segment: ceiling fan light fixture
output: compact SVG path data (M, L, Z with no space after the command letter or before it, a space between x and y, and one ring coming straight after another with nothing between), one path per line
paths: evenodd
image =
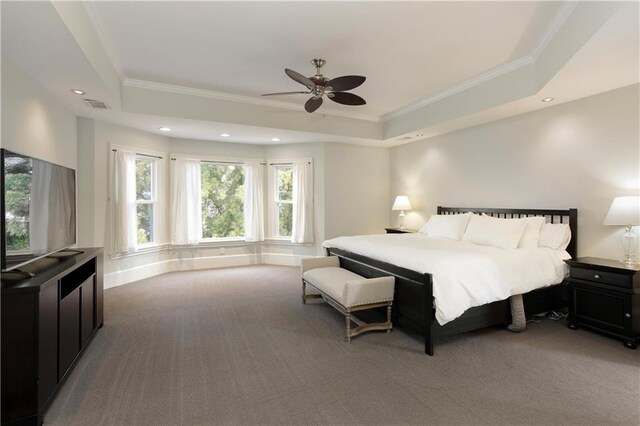
M364 76L352 75L343 76L331 79L323 76L320 72L321 68L327 62L323 59L317 58L310 61L316 68L316 75L307 77L289 68L285 68L285 73L293 80L307 88L310 92L283 92L263 94L262 96L297 94L310 94L313 96L307 100L304 106L305 110L309 113L316 111L322 104L324 95L329 99L339 104L352 106L365 105L366 101L359 96L352 93L346 92L360 86L367 79Z

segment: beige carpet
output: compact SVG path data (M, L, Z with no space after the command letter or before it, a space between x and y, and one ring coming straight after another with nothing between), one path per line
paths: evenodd
M435 358L423 355L421 340L396 328L391 334L371 333L357 337L350 345L342 341L343 319L335 310L319 302L301 305L298 269L271 265L203 271L173 273L105 291L105 326L100 330L47 412L44 424L58 425L263 424L567 424L640 424L640 351L627 350L620 342L585 331L569 331L562 322L545 321L529 325L527 332L516 335L500 329L489 329L452 338L437 345Z

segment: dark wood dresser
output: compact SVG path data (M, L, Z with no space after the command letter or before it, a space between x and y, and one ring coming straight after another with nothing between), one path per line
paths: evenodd
M81 253L60 252L28 264L21 269L36 275L31 278L10 272L2 274L1 327L1 405L3 425L40 425L47 407L99 328L103 325L103 248L83 248Z
M568 280L569 290L569 308L568 327L575 330L580 327L593 330L622 340L625 346L632 349L636 348L640 340L640 265L628 266L618 261L596 258L586 257L565 261L570 267L570 275Z

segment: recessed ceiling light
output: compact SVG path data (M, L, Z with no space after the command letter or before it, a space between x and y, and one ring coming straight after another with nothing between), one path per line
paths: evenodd
M172 129L168 127L164 126L160 127L157 129L164 132L170 132Z
M552 97L547 97L543 99L542 98L542 102L550 102L554 100L554 98Z
M231 134L225 132L218 134L222 137L230 137L231 135Z
M281 141L281 139L277 137L273 137L275 138L271 138L272 143L273 142L277 142Z
M71 89L71 92L78 95L84 95L85 93L84 91L77 89Z
M425 135L423 134L417 134L416 137L422 137Z

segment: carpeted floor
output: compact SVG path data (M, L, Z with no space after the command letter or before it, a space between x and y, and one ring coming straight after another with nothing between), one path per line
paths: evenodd
M396 328L391 334L369 333L355 338L350 345L342 341L343 317L321 301L301 305L298 268L273 266L251 267L172 273L105 291L105 323L45 415L45 424L58 425L265 424L576 424L640 424L640 351L626 350L620 342L582 330L568 331L563 321L532 323L524 334L513 334L501 329L489 329L454 337L436 345L436 357L423 355L421 340Z

